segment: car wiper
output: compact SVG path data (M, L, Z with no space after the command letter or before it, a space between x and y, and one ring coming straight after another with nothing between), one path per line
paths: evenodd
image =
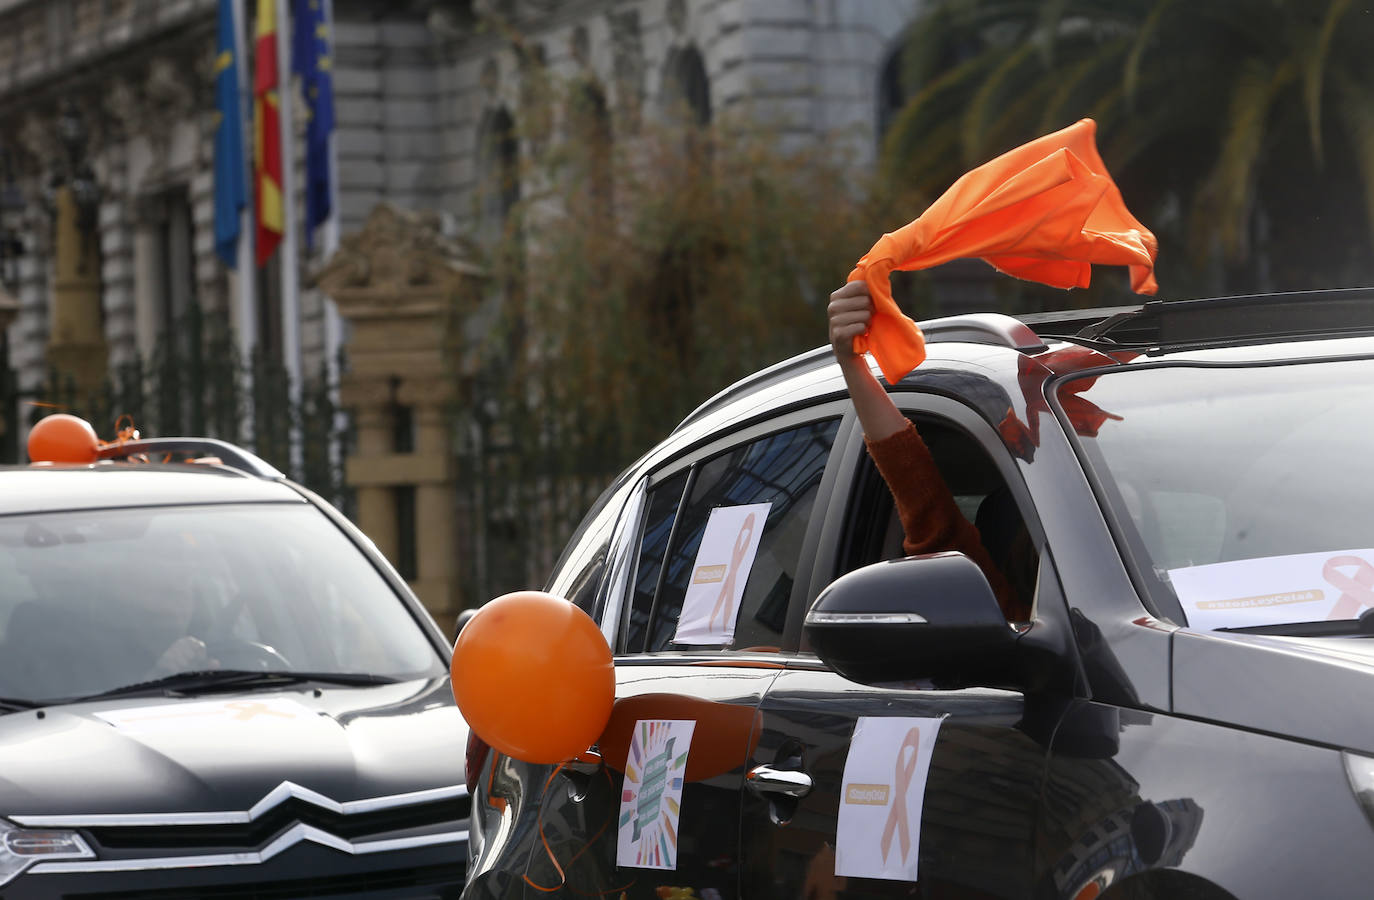
M217 669L181 672L155 679L123 686L81 698L85 700L99 699L153 692L168 692L184 695L248 688L271 687L308 682L317 682L349 686L365 686L397 683L395 678L364 673L347 673L292 671L266 671Z
M1363 617L1359 619L1347 619L1324 621L1287 623L1217 628L1216 631L1220 632L1300 637L1354 636L1363 635L1374 635L1374 619Z
M44 704L37 701L19 698L0 697L0 713L22 711L36 708Z

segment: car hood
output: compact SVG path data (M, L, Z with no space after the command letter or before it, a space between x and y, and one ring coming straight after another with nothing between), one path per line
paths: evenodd
M1174 710L1179 714L1374 754L1374 722L1367 714L1367 698L1374 687L1374 638L1364 636L1308 638L1181 630L1175 632L1173 656Z
M275 790L338 803L462 785L467 729L453 702L447 678L366 687L222 694L189 698L144 697L55 706L0 716L0 815L21 818L31 816L247 811Z

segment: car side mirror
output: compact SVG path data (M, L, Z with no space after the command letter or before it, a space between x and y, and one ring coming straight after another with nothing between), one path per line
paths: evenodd
M930 679L943 686L988 685L1006 682L1012 667L1017 634L1007 622L984 572L970 559L959 552L942 552L877 563L843 575L823 590L804 619L804 634L817 655L842 676L863 684Z
M453 634L455 643L466 624L476 615L478 608L469 607L462 610L456 615Z

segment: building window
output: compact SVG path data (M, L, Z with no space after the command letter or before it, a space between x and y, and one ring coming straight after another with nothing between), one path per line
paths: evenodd
M604 92L596 82L587 81L576 86L569 97L567 139L579 166L578 180L571 200L574 212L583 220L595 226L604 226L611 221L613 213L613 182L612 131L608 106Z
M878 86L877 137L880 144L908 99L903 76L903 53L900 47L889 54L880 72Z
M488 112L479 131L478 160L478 196L479 232L491 246L503 237L509 219L520 197L519 146L514 120L506 109L501 108Z
M712 120L712 114L709 81L701 54L695 47L688 46L671 52L665 67L662 96L665 109L685 122L701 127L709 125Z
M416 523L416 488L412 484L393 487L397 540L395 566L399 575L408 582L414 582L418 577L418 549Z
M183 326L188 312L196 301L196 283L194 273L194 239L190 201L187 186L181 185L160 192L148 198L144 205L144 219L152 239L150 267L151 283L149 293L152 308L150 314L152 337L157 342L185 339Z

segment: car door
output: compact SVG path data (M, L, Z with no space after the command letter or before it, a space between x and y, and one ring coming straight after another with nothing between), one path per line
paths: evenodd
M1045 760L1042 714L1018 691L986 688L936 690L928 685L867 686L846 680L804 649L771 683L760 706L761 732L753 751L740 828L744 836L743 897L833 898L884 896L1008 898L1029 896L1037 795ZM973 521L982 502L1004 484L1018 503L1034 548L1044 546L1013 462L984 420L947 398L908 395L898 400L915 419L962 511ZM900 524L892 522L891 498L855 434L845 447L827 528L817 560L817 588L852 568L900 553ZM911 739L922 729L936 737L920 767L929 766L918 820L911 820L891 803L885 822L843 811L849 824L841 830L842 807L917 788L917 744L904 750L899 734ZM844 779L852 745L866 758L885 756L879 775L853 785ZM876 877L873 859L889 862L900 858L917 865L917 882ZM854 743L859 722L878 722L878 733Z
M691 889L698 898L738 897L741 790L750 747L757 736L757 706L769 683L783 669L785 621L795 595L804 590L820 525L812 511L822 508L835 471L831 459L842 418L841 405L832 404L775 418L695 449L650 472L640 487L635 527L625 528L621 548L629 562L611 573L601 621L615 651L617 705L596 749L603 764L578 763L564 769L546 795L540 826L548 852L535 851L525 880L538 889L566 885L574 893L660 899L675 889ZM739 541L724 541L731 558L722 565L704 565L709 546L720 541L717 523L736 510L756 514L757 541L749 531L752 554L740 554ZM731 615L734 632L727 637L688 628L703 583L723 597L730 581L743 587L736 609L710 609L716 630Z

